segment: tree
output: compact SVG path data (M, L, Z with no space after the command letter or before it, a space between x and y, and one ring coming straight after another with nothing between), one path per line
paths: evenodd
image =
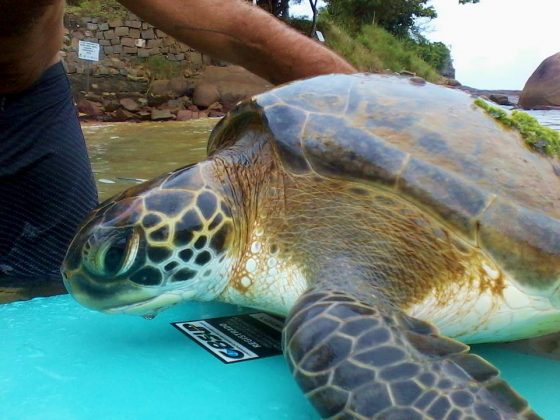
M309 0L313 15L312 18L312 27L309 36L313 38L316 34L317 28L317 23L318 11L317 6L318 0Z
M257 0L256 4L273 15L277 17L285 20L289 18L289 0Z
M438 16L433 6L427 6L426 3L430 0L327 0L327 9L329 13L335 20L344 25L351 30L357 30L364 24L369 24L373 23L377 24L396 36L401 36L406 37L414 26L417 18L423 17L431 19Z

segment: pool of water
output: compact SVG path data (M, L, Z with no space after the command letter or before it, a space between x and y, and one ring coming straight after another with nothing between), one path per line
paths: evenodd
M83 130L99 191L100 199L103 200L134 184L188 164L200 161L206 157L206 145L210 132L219 119L201 119L192 121L180 122L154 123L125 123L94 125L90 124L84 126Z

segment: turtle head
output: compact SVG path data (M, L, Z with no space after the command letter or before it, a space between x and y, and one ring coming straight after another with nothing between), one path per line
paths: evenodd
M221 188L212 175L211 166L208 161L179 170L132 188L100 205L86 220L69 247L62 269L63 277L68 290L83 306L109 313L131 313L148 317L169 306L185 300L210 300L216 297L227 284L232 264L234 227L231 210L223 196Z

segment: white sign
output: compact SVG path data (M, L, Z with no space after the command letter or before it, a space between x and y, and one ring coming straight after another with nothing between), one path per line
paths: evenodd
M319 41L324 43L325 41L325 39L323 35L320 31L316 31L316 36Z
M79 40L78 58L91 61L99 61L100 44L96 43Z

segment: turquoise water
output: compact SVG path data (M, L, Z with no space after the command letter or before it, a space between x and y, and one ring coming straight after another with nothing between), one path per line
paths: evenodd
M80 307L68 295L0 305L1 356L0 361L0 416L1 420L116 419L315 419L319 418L292 379L282 355L234 364L223 364L171 326L170 322L200 319L242 313L242 308L221 304L192 303L172 308L150 321L130 316L109 316ZM560 419L555 398L560 370L560 363L551 359L531 356L505 349L498 345L474 346L474 351L486 358L500 369L503 375L532 405L546 419Z

